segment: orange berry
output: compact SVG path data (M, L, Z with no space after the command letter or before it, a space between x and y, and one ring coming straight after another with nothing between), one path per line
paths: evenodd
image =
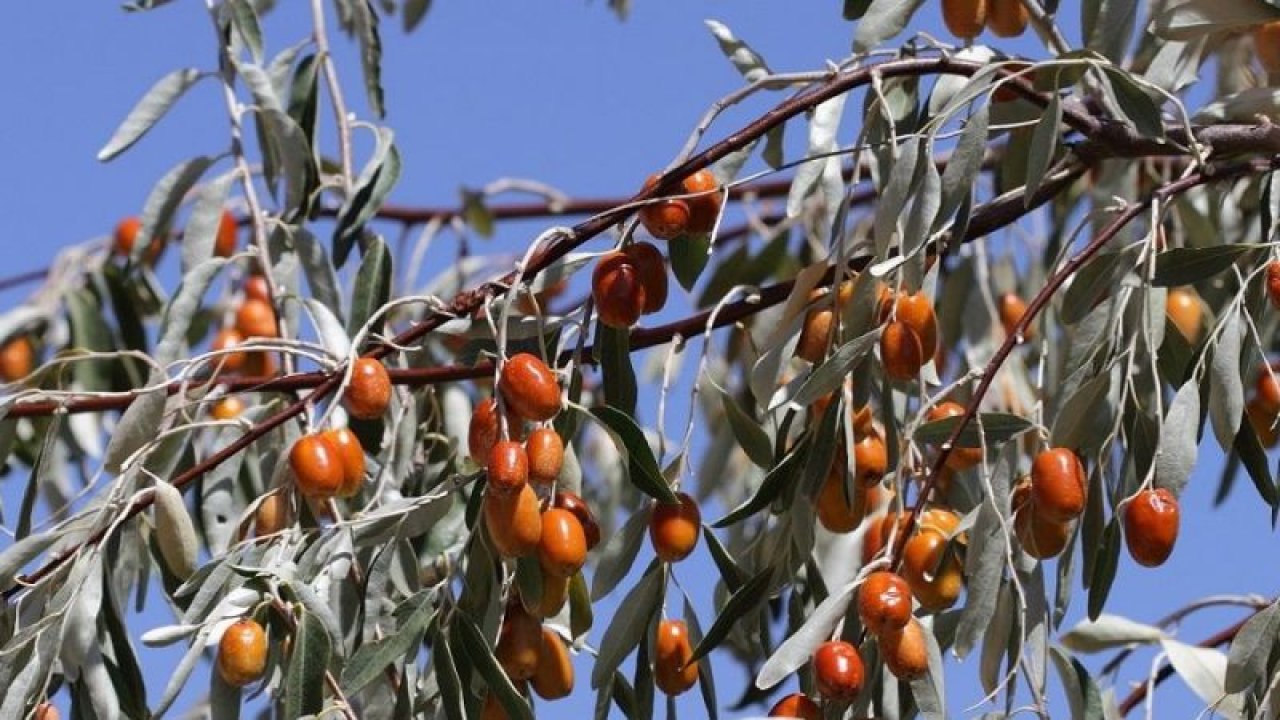
M1123 519L1125 540L1130 554L1138 564L1148 567L1159 566L1167 560L1176 542L1179 528L1180 516L1178 501L1168 489L1157 488L1140 491L1125 505Z
M519 491L511 495L486 494L483 500L483 514L490 538L499 555L509 558L530 556L538 550L542 527L541 513L536 493L531 486L526 485Z
M838 464L833 464L833 469L828 473L821 486L816 501L817 516L821 525L829 531L835 533L843 533L852 532L862 521L867 511L879 503L880 489L878 485L867 486L860 483L854 483L851 496L846 500L843 473Z
M697 663L690 663L693 650L685 621L665 619L658 624L654 645L654 680L658 688L668 695L673 696L679 695L691 688L698 680L699 669Z
M828 307L807 311L801 333L794 352L796 356L811 363L816 364L822 361L825 356L834 324L834 311Z
M292 513L287 495L278 490L268 495L259 503L254 515L254 531L256 536L261 537L275 534L292 523Z
M639 209L639 219L648 232L657 239L670 240L680 236L689 230L692 214L689 203L682 199L654 201ZM648 190L658 183L659 174L653 174L644 182L644 190Z
M536 614L543 619L553 617L560 613L568 598L569 577L562 577L544 572L542 576L542 594L540 598Z
M118 256L127 257L131 255L139 233L141 229L141 220L136 217L129 217L120 221L114 230L112 251ZM145 262L153 266L163 252L165 244L162 237L156 236L152 241L145 254Z
M270 303L271 297L270 291L265 276L261 275L251 275L244 281L243 290L245 298L260 300L264 302Z
M669 292L669 282L664 258L660 250L653 244L641 241L630 244L623 251L630 260L638 274L644 297L643 314L650 314L660 311L665 305Z
M487 465L489 453L501 435L498 419L497 400L490 398L480 401L474 408L468 431L468 451L473 461L482 468ZM507 412L507 431L513 438L521 436L521 421Z
M1025 6L1021 0L988 0L988 14L986 20L986 25L997 37L1008 38L1017 37L1023 34L1029 22L1029 15Z
M215 402L211 409L210 413L213 418L224 421L235 419L245 410L245 404L237 395L228 395Z
M911 617L906 625L880 636L879 641L882 658L890 671L899 679L908 681L926 674L929 668L928 657L928 644L924 634L924 629L916 618Z
M1280 73L1280 21L1272 21L1258 26L1254 31L1255 49L1261 64L1269 73Z
M1246 404L1246 414L1251 425L1261 444L1267 448L1275 447L1280 440L1280 429L1274 427L1278 411L1266 408L1259 398L1255 397Z
M1015 293L1010 292L1002 295L998 302L998 313L1002 327L1007 335L1013 334L1018 323L1027 312L1027 303ZM1023 340L1030 340L1033 336L1033 329L1029 326L1023 336Z
M1066 448L1053 448L1039 453L1033 461L1031 473L1031 495L1038 515L1047 520L1060 523L1067 522L1083 514L1087 500L1088 480L1081 462L1074 452Z
M857 478L860 483L866 485L878 484L888 471L888 457L887 448L883 439L878 432L873 431L864 435L855 441L854 448L854 455Z
M552 501L552 507L567 510L574 514L583 528L588 550L594 549L600 540L600 529L589 507L581 497L573 493L565 491L558 491Z
M946 466L955 471L964 471L981 463L983 455L981 448L968 448L955 446L947 457ZM964 406L952 401L945 401L930 408L927 414L928 420L932 422L952 417L962 417L965 411Z
M241 303L236 313L235 326L238 331L243 337L250 338L258 337L265 338L272 338L277 337L276 315L272 306L266 301L248 298Z
M1203 309L1198 296L1194 291L1183 288L1176 288L1168 291L1166 303L1166 311L1170 320L1188 342L1194 344L1198 339L1201 331L1202 323Z
M511 357L503 366L502 373L498 381L498 388L508 409L517 416L532 422L540 422L552 419L559 411L561 403L560 388L555 374L540 358L528 353L521 353Z
M353 362L350 382L346 389L343 400L347 411L354 417L365 420L377 419L383 415L390 403L392 390L390 378L386 368L379 360L361 357Z
M1273 413L1280 412L1280 376L1264 367L1260 369L1256 384L1256 393L1255 398L1261 408Z
M528 458L523 446L517 442L509 440L498 440L492 447L486 465L488 476L488 491L492 494L510 494L520 491L529 480L529 467Z
M656 503L649 522L649 533L652 544L658 557L665 562L679 562L688 556L696 546L701 528L700 512L695 500L685 493L676 493L681 504Z
M304 496L320 499L331 497L339 491L343 484L345 471L339 452L327 438L320 434L311 434L303 436L296 441L290 451L289 461L299 490Z
M863 540L862 555L862 564L867 565L882 551L890 540L896 543L899 537L910 530L913 516L911 512L901 513L884 513L871 520Z
M779 700L769 711L768 718L791 718L797 720L822 720L823 715L820 706L807 696L802 693L794 693Z
M539 543L539 560L544 573L567 578L577 573L585 563L588 550L585 534L581 524L572 512L557 508L551 508L542 513L542 528Z
M562 639L556 632L544 627L541 632L542 639L537 668L531 680L531 686L534 692L544 699L553 700L567 697L572 691L574 684L574 671L567 647Z
M723 204L723 197L720 186L713 173L708 169L704 168L685 178L681 184L682 193L695 195L684 200L690 208L690 218L688 224L688 231L694 233L710 233L714 228Z
M592 295L600 322L609 327L624 329L635 325L642 314L647 303L646 289L638 269L624 251L615 251L601 258L592 272Z
M210 351L215 352L223 352L212 362L221 364L222 369L230 373L238 373L245 368L248 360L247 352L224 352L239 345L244 341L244 337L235 328L226 328L219 331L214 337L210 344Z
M922 291L911 295L899 294L895 300L894 318L914 332L919 341L922 361L933 358L937 351L937 319L936 314L926 295Z
M857 648L847 642L838 640L823 643L815 652L812 659L815 683L818 693L826 699L841 702L853 702L863 689L865 671L863 662Z
M535 484L548 485L554 483L559 476L563 463L565 451L563 441L553 428L536 428L528 437L525 444L525 449L529 465L529 480Z
M538 620L528 614L518 602L508 605L503 621L494 654L509 678L516 681L527 680L533 677L537 670L539 653L542 643L542 628Z
M343 481L336 495L344 498L354 496L360 489L364 481L365 457L361 444L355 433L347 427L326 430L323 435L337 451L343 470Z
M878 636L887 632L902 629L912 618L912 603L910 587L902 577L890 571L878 571L869 575L858 590L857 611L863 626L870 632Z
M242 687L250 684L261 678L265 672L267 656L267 640L265 631L260 624L250 618L242 618L229 626L224 632L219 643L216 664L218 673L229 686Z
M236 218L229 212L224 210L220 218L215 241L215 255L219 257L229 257L236 251L238 228Z
M880 340L881 359L886 373L892 380L909 381L916 377L924 363L924 358L919 337L906 325L899 321L893 321L884 326Z
M958 38L965 40L970 40L980 35L986 22L988 10L988 0L942 0L942 10L944 22L949 31Z
M931 528L922 528L918 533L909 539L904 547L901 572L916 598L926 610L935 611L946 609L955 603L963 587L963 576L961 564L955 554L946 552L947 540L942 533Z
M33 371L35 363L35 352L29 337L20 335L10 339L0 346L0 380L7 382L13 382L27 376Z
M1014 516L1015 531L1022 547L1032 557L1043 560L1060 555L1066 547L1071 537L1072 526L1070 522L1056 522L1043 517L1034 504L1028 503L1017 509Z

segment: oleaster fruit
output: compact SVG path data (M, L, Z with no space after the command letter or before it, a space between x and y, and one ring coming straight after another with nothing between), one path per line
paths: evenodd
M33 371L35 362L35 353L30 339L25 336L20 335L7 340L0 348L0 379L4 382L14 382L27 376Z
M1165 487L1141 490L1125 504L1123 512L1123 525L1126 544L1130 554L1138 564L1148 567L1155 567L1163 564L1171 554L1178 536L1180 521L1180 512L1177 498Z
M517 416L530 422L543 422L551 419L559 412L561 404L560 388L555 374L540 358L528 353L519 353L508 359L503 365L501 375L498 381L498 389L508 409Z
M909 681L925 674L929 671L928 652L928 644L923 626L916 618L912 617L903 627L886 632L878 637L882 658L889 670L900 680Z
M1040 515L1046 519L1057 522L1068 522L1082 515L1087 503L1088 478L1077 455L1071 449L1058 447L1048 449L1037 454L1033 461L1030 475L1031 489L1031 500Z
M542 528L539 541L539 560L544 574L566 577L570 577L578 572L585 564L588 550L584 531L576 516L570 511L553 507L542 512Z
M1011 38L1020 36L1025 31L1029 21L1029 15L1027 9L1022 0L988 0L986 26L995 36L1003 38Z
M386 368L381 361L371 358L357 358L352 365L350 382L345 391L343 398L343 403L349 413L358 419L371 420L381 417L389 406L392 392L390 377Z
M633 326L643 313L647 299L640 272L628 254L623 251L614 251L599 260L592 274L592 296L600 322L609 327L623 329Z
M822 709L815 701L802 693L794 693L784 697L772 706L768 714L769 718L790 718L796 720L822 720Z
M882 570L870 574L859 587L857 598L857 610L860 621L868 631L878 636L893 630L898 630L905 626L912 617L912 598L909 586L903 578L895 573Z
M525 447L529 468L529 481L540 486L552 485L559 476L564 462L565 450L563 442L558 433L551 427L541 427L531 432L525 442Z
M813 654L812 661L815 684L819 694L825 699L841 702L852 702L862 691L865 680L865 670L863 661L856 647L846 641L837 640L824 642Z
M532 486L526 485L514 494L485 493L483 500L483 515L490 540L499 555L510 558L530 556L537 552L542 530L542 523L538 497Z
M330 440L320 433L314 433L303 436L296 441L290 450L289 461L298 489L304 496L320 499L332 497L342 488L345 472L341 456Z
M265 630L258 622L249 618L241 618L226 628L219 642L216 660L216 667L219 674L226 683L234 687L243 687L259 680L265 673L267 657L267 639Z
M339 497L348 498L357 494L364 480L365 462L365 455L359 439L351 429L343 427L324 431L323 436L337 452L343 471L343 480L336 494Z
M554 700L566 697L572 692L574 684L574 671L568 649L558 633L544 626L541 631L542 639L539 652L537 669L530 680L531 689L540 697L547 700Z
M665 562L673 563L681 561L691 554L697 543L701 529L701 515L696 500L684 493L677 493L678 504L659 502L654 505L649 524L649 533L651 542L658 557Z
M693 651L686 622L680 620L663 619L658 625L653 647L654 681L659 690L671 696L680 695L688 690L697 682L699 674L698 664L691 662Z
M965 40L970 40L980 35L987 20L988 8L988 0L941 0L944 23L949 31L958 38Z

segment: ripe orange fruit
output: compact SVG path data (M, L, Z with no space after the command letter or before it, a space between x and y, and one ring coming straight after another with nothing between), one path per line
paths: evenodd
M922 360L932 359L937 352L937 318L933 307L924 292L919 292L909 295L902 293L897 295L894 304L894 318L899 322L906 325L918 337Z
M525 449L529 465L529 481L539 485L551 485L558 478L562 467L565 453L563 442L553 428L544 427L536 429L530 434L525 443Z
M377 419L383 415L390 403L392 390L390 378L385 366L379 360L361 357L353 362L350 382L344 394L344 405L349 413L358 419L369 420Z
M1170 320L1188 342L1194 344L1198 339L1201 333L1203 310L1198 296L1194 291L1184 288L1176 288L1168 291L1166 303L1166 311Z
M236 395L230 395L220 398L212 407L210 413L213 418L224 421L235 419L244 411L245 405L243 401Z
M867 486L861 483L854 483L850 497L846 501L846 491L844 485L844 473L839 464L834 464L824 480L815 503L819 522L827 530L834 533L848 533L857 528L866 515L867 511L878 505L881 495L880 485Z
M708 233L713 230L723 204L723 195L720 191L720 187L713 173L708 169L704 168L685 178L681 184L681 189L684 194L697 194L685 200L690 210L690 218L688 224L688 231L694 233Z
M597 263L592 274L592 295L600 321L608 327L624 329L635 325L647 304L646 290L639 271L628 254L622 251L614 251L601 258Z
M1255 398L1261 408L1273 413L1280 412L1280 375L1276 375L1264 368L1260 369L1256 385L1256 393Z
M536 493L531 486L526 485L519 491L511 495L487 493L483 500L483 513L487 529L495 549L501 556L509 558L530 556L538 550L542 527L541 513Z
M639 219L648 232L656 238L670 240L678 237L688 231L692 216L689 203L682 199L668 199L647 204L639 210ZM657 184L659 175L655 173L647 178L644 184L644 190L648 190Z
M548 700L553 700L567 697L572 691L574 684L574 671L567 647L562 639L556 632L544 627L541 631L541 643L537 668L531 680L532 689L541 697Z
M230 350L244 341L244 337L235 328L224 328L215 335L210 345L210 351L219 352ZM238 373L244 369L248 360L247 352L226 352L218 356L213 362L220 363L224 370L230 373Z
M699 669L697 663L689 663L693 650L686 625L683 620L664 619L658 625L654 645L654 680L658 688L668 695L675 696L681 694L691 688L698 680Z
M905 626L891 631L879 637L879 641L882 658L890 671L901 680L908 681L928 673L928 646L923 627L916 618L911 617Z
M1029 16L1026 8L1021 0L988 0L988 13L985 25L998 37L1006 38L1019 37L1025 30L1029 21Z
M301 437L295 442L290 451L289 461L299 490L304 496L321 499L331 497L339 491L343 484L345 472L340 454L328 439L320 434L313 433Z
M10 339L0 346L0 380L7 382L13 382L27 376L33 371L35 363L35 355L33 345L28 337L20 335Z
M136 217L129 217L120 221L114 229L112 251L118 256L127 257L131 255L139 233L141 229L141 220ZM162 253L165 247L164 239L159 236L155 236L146 251L144 259L148 265L154 265Z
M1038 515L1047 520L1060 523L1072 520L1083 514L1087 500L1088 480L1081 462L1074 452L1066 448L1052 448L1038 454L1033 461L1031 472L1031 495Z
M901 573L911 589L914 596L926 610L935 611L946 609L956 602L963 587L962 567L955 553L946 553L947 539L943 533L931 528L924 528L922 523L922 529L908 540L904 546Z
M911 530L912 513L908 511L904 513L884 513L872 518L863 539L862 554L862 564L867 565L880 553L891 540L896 543L901 535Z
M537 670L539 653L542 643L542 628L540 622L528 614L519 603L511 603L507 608L494 652L495 656L511 680L527 680L533 677Z
M1260 25L1254 30L1255 50L1262 66L1270 73L1280 73L1280 21L1274 21Z
M268 302L247 297L241 304L236 313L235 326L238 332L245 338L272 338L277 337L276 315L274 309Z
M60 711L54 705L47 701L43 701L36 706L32 720L60 720Z
M797 720L822 720L822 710L818 704L802 693L794 693L781 699L769 710L768 718L791 718Z
M245 297L251 299L255 299L270 303L271 298L268 284L264 275L251 275L244 281L243 292Z
M858 590L857 611L863 626L870 632L878 636L904 627L912 618L912 602L910 588L902 577L890 571L878 571L869 575Z
M527 421L540 422L552 419L559 411L561 403L560 388L555 374L540 358L528 353L520 353L511 357L504 365L497 385L507 409Z
M1015 532L1022 547L1033 558L1044 560L1060 555L1066 547L1071 537L1072 527L1071 522L1057 522L1044 518L1034 504L1028 503L1017 509L1014 515Z
M864 682L864 665L858 650L848 642L838 640L825 642L815 652L812 659L816 689L821 696L829 700L849 702L855 699L861 692Z
M529 462L523 446L518 442L507 440L499 440L492 447L486 465L488 477L488 493L493 494L512 494L521 490L529 480Z
M660 250L653 244L641 241L632 243L623 250L638 274L644 297L643 314L650 314L660 311L665 305L669 292L669 282L666 270L665 260Z
M801 333L794 352L796 356L811 363L816 364L822 361L825 356L834 324L834 311L828 307L807 311Z
M482 467L487 465L489 453L500 436L500 429L496 399L490 398L480 401L474 408L468 431L468 450L472 460ZM522 436L522 421L507 411L506 416L508 434L513 438Z
M585 564L587 552L586 538L581 524L572 512L557 508L551 508L542 513L542 528L539 543L539 561L544 573L567 578L577 573Z
M858 482L864 485L878 484L888 471L888 459L887 448L883 439L878 432L874 430L863 435L854 442L854 456Z
M949 31L958 38L965 40L970 40L980 35L986 22L988 10L988 0L942 0L942 11L945 24Z
M1178 501L1168 489L1160 488L1139 491L1125 507L1123 516L1124 534L1129 553L1141 566L1152 567L1159 566L1167 560L1176 542L1179 528L1180 516Z
M1013 334L1018 323L1025 314L1028 308L1027 303L1015 293L1009 292L1002 295L998 302L998 313L1002 327L1007 335ZM1029 326L1023 336L1023 340L1030 340L1033 336L1033 329ZM1020 0L1018 4L1022 6Z
M236 218L228 211L224 210L220 218L215 241L215 255L219 257L229 257L236 251L238 230Z
M267 655L267 640L265 631L260 624L250 618L242 618L226 628L219 643L216 664L218 673L229 686L242 687L250 684L261 678L265 672Z
M919 337L906 325L899 321L892 321L884 326L880 340L881 359L886 373L892 379L906 381L914 379L918 374L924 363L924 358Z
M562 577L544 572L542 576L542 594L539 601L536 615L544 619L553 617L560 613L568 598L569 577Z
M1275 447L1280 440L1280 430L1273 426L1277 418L1277 411L1270 410L1263 405L1259 398L1255 397L1246 404L1246 412L1249 422L1262 445L1267 448Z
M257 538L274 534L293 523L289 499L283 491L277 490L266 496L259 504L255 512L254 531Z
M567 510L577 518L583 529L588 551L594 548L600 541L600 529L587 503L579 496L573 493L565 491L558 491L552 501L552 507Z
M649 524L649 533L652 544L658 557L665 562L679 562L688 556L696 546L701 528L700 511L694 499L685 493L677 493L680 504L657 503L653 509Z
M945 465L955 471L963 471L980 464L982 460L982 448L968 448L956 446L948 456ZM962 417L966 409L957 402L945 401L930 408L927 415L929 421L936 421L951 417Z
M354 496L360 489L364 481L365 457L360 441L354 433L348 428L344 427L324 431L323 435L337 451L343 470L343 481L336 494L344 498Z

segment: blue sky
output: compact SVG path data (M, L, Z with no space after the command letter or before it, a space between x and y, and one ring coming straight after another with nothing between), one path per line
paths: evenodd
M673 157L708 104L742 82L702 24L704 18L718 18L763 54L777 71L815 69L848 53L852 26L839 18L839 3L809 3L636 0L632 19L621 24L602 2L440 1L416 33L407 37L393 21L383 29L389 117L404 159L404 172L393 201L433 205L453 204L462 185L478 186L502 176L536 178L575 196L626 194ZM10 170L0 175L0 208L7 212L6 232L0 234L0 276L42 267L60 247L106 234L120 217L137 211L154 181L183 158L224 148L228 124L215 84L199 85L140 145L108 165L95 161L95 153L139 96L162 74L182 66L212 67L214 55L212 28L200 2L177 3L151 13L123 13L115 3L22 3L11 10L0 54L8 100L0 119L0 138ZM1222 455L1208 446L1183 500L1184 527L1172 561L1158 570L1139 569L1124 557L1108 611L1151 620L1195 598L1214 593L1276 593L1275 573L1261 571L1276 548L1267 513L1245 480L1222 508L1210 509ZM269 53L294 43L309 30L304 2L286 3L264 23ZM703 548L676 572L697 601L704 628L710 624L713 570ZM980 698L974 660L948 666L949 695L956 718ZM1191 717L1202 704L1176 679L1159 689L1157 708L1161 717ZM352 43L334 39L348 100L366 118ZM1187 621L1178 636L1193 642L1232 621L1238 613L1208 611ZM177 654L142 649L153 701L162 689ZM590 709L589 664L579 662L579 691L556 707L556 716L576 717ZM766 109L765 98L729 112L708 136L713 141ZM745 678L738 666L718 660L717 685L726 704L738 695ZM538 225L501 230L493 247L513 250L536 234ZM153 601L147 613L131 620L138 632L165 622L161 603ZM620 589L596 608L598 635L624 591ZM681 717L702 715L696 691L680 699ZM11 474L0 491L5 504L13 507L21 486ZM1122 680L1138 680L1149 655L1126 664ZM921 16L922 27L938 34L940 24L931 3ZM22 301L25 289L0 294L4 308ZM186 697L203 692L205 674L197 670ZM1078 594L1067 627L1078 619L1084 599Z

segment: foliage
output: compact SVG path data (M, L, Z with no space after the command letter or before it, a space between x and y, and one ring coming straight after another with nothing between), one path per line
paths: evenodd
M1072 45L1056 20L1077 5L1022 0L1042 52L1020 58L972 41L959 47L913 31L919 0L845 0L854 54L830 67L783 75L722 22L707 26L745 86L715 103L666 172L631 198L567 199L538 186L546 207L499 203L508 183L464 192L459 209L419 212L389 205L403 162L383 115L395 92L381 80L383 24L399 16L408 31L429 20L430 1L336 0L338 27L361 49L359 67L339 69L329 54L324 3L299 38L266 38L259 21L271 1L209 3L219 42L205 66L171 71L149 89L98 153L104 162L132 149L196 83L220 83L232 127L226 150L180 160L152 189L127 242L86 253L73 275L48 276L59 292L0 316L0 458L28 479L0 565L6 605L0 624L0 717L19 717L64 692L77 718L160 716L236 619L256 618L271 641L261 685L280 716L479 717L487 703L516 718L556 712L548 701L533 705L511 649L518 624L561 588L544 624L593 659L596 716L652 717L656 685L679 684L668 657L694 664L708 717L732 704L715 692L711 655L741 663L756 680L744 703L764 702L794 673L809 696L823 683L809 659L829 639L854 642L867 668L864 688L848 703L827 700L827 717L945 717L943 653L978 655L987 711L1005 717L1023 700L1044 711L1052 664L1073 718L1119 717L1142 701L1145 686L1121 700L1078 657L1157 644L1174 672L1223 717L1274 716L1277 606L1236 597L1252 614L1197 646L1167 631L1182 615L1149 624L1105 613L1123 546L1159 541L1167 516L1128 522L1131 499L1152 487L1181 493L1205 440L1229 453L1223 493L1242 467L1274 519L1280 496L1265 450L1276 444L1280 386L1270 366L1280 279L1273 240L1280 211L1280 72L1256 28L1280 18L1273 0L1086 0L1078 4L1083 41ZM538 486L544 503L558 490L583 495L605 540L586 561L520 552L520 503L488 446L523 429L508 411L547 403L560 410L538 418L565 442L554 487ZM629 328L597 321L606 296L586 294L599 255L647 238L658 210L696 216L711 206L710 223L659 244L681 289L679 319ZM492 234L497 223L527 215L585 217L573 227L548 227L517 261L464 254L439 278L417 280L419 249L392 250L386 230L422 225L422 240ZM924 634L919 677L894 677L888 639L863 631L854 600L863 577L890 567L908 578ZM348 425L365 451L352 492L313 498L290 451L303 434ZM142 634L143 645L188 648L153 706L124 619L125 602L160 587L175 621ZM1078 512L1049 519L1032 459L1049 447L1069 449L1082 460ZM647 528L662 558L683 557L690 541L705 544L721 578L714 598L689 598L677 584L680 562L639 562ZM358 420L343 409L358 356L385 362L395 389L385 411ZM784 93L769 112L704 144L722 109L762 93ZM242 692L214 673L206 708L217 718L238 716ZM687 647L654 640L671 598L682 597ZM178 243L181 281L168 288L154 269L157 253ZM513 379L520 352L546 360L553 380ZM499 398L486 441L467 422L492 393ZM222 248L220 218L230 206L248 244ZM682 381L695 408L682 428L667 419ZM266 300L266 330L249 331L244 309L257 293ZM357 86L375 117L354 121L342 98ZM681 514L677 488L722 517ZM593 615L591 603L611 593L624 598L612 618ZM1070 603L1085 603L1090 622L1060 628ZM805 155L787 158L783 132L806 134ZM930 532L942 538L924 562L911 547ZM681 185L707 167L715 174L710 191ZM370 133L368 156L356 157L352 136ZM612 269L615 287L631 287L630 269ZM949 399L960 411L930 412Z

